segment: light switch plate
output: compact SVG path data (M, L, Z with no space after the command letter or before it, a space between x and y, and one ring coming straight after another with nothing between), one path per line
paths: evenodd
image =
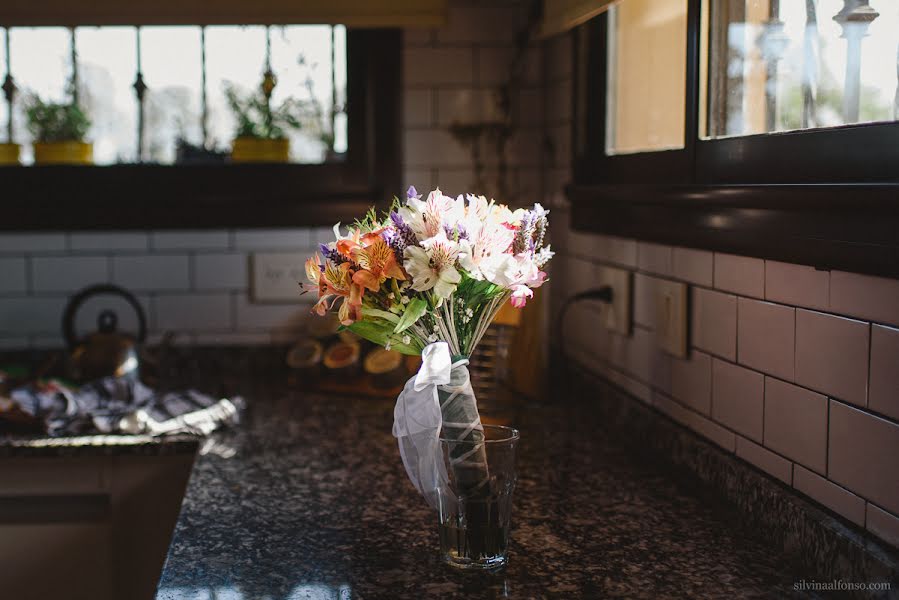
M632 279L632 273L626 270L609 267L599 266L597 274L599 287L609 285L612 289L613 295L611 304L603 304L601 308L601 322L603 327L626 336L631 333Z
M687 318L688 288L687 284L661 279L655 282L655 298L656 320L655 336L657 346L663 351L676 357L686 358L688 350L687 337Z
M300 284L305 280L305 261L309 256L302 253L254 253L251 258L251 297L254 303L290 303L299 301L301 292Z

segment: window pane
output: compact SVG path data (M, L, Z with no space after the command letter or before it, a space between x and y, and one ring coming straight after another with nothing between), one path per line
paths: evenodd
M265 68L265 26L211 26L206 28L206 54L208 111L207 126L209 134L208 145L223 150L229 149L235 135L236 121L226 102L224 90L227 83L232 85L243 94L255 93L259 90Z
M0 97L0 141L7 142L15 142L18 140L12 140L7 138L8 114L8 107L5 96ZM8 34L8 30L4 30L0 36L0 85L6 77L7 71L7 58L5 49L6 45L6 37Z
M24 112L25 104L30 96L36 95L45 101L61 102L69 98L69 83L71 76L71 41L69 29L60 27L45 27L43 28L11 28L10 33L10 57L12 74L18 89L14 107L17 141L23 145L21 154L23 162L27 164L33 163L32 136L28 130Z
M842 0L727 0L710 3L708 46L708 79L707 122L704 133L709 137L735 136L893 120L897 119L897 49L899 45L899 2L892 0L847 3Z
M137 153L137 102L133 85L136 75L136 30L132 27L104 27L100 28L78 28L76 37L79 67L79 79L82 90L80 98L92 120L92 126L88 136L94 147L94 161L98 164L110 164L135 161Z
M199 27L142 27L142 68L148 89L145 98L145 131L144 152L145 160L166 163L174 162L177 142L180 138L194 145L202 144L201 121L201 90L202 86L201 49L201 35Z
M331 145L333 126L331 118L334 106L332 90L331 27L319 25L272 27L272 67L278 78L278 85L274 91L272 99L276 105L289 98L301 101L304 108L303 129L290 133L292 161L309 163L323 162ZM344 86L345 90L345 72L344 68ZM334 86L339 85L335 79Z
M609 10L608 85L607 134L606 151L611 154L680 148L684 145L685 86L686 72L686 28L687 6L686 0L625 0Z

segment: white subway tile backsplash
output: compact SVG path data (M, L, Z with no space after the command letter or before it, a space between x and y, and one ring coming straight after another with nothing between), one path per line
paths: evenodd
M538 153L545 149L545 159L555 165L566 165L571 163L571 130L569 126L565 125L558 125L560 126L548 127L545 131L545 144L535 143L535 139L533 135L524 141L530 144L529 148L531 151L530 156L537 156L537 160L541 160L542 156Z
M316 227L309 230L310 249L318 250L321 243L328 243L336 240L333 230L333 226L325 226L321 227ZM407 186L415 184L411 182L407 184Z
M649 328L654 328L656 319L655 314L656 310L655 299L655 288L657 279L641 273L635 273L633 280L633 322Z
M475 44L482 43L511 45L516 31L524 25L523 18L526 14L516 4L485 3L481 4L452 4L448 7L447 22L445 26L437 29L437 44Z
M473 49L464 47L454 47L432 48L423 47L403 51L403 67L404 83L409 86L426 85L472 84L474 77L474 66Z
M248 288L248 256L243 253L229 253L227 254L198 254L193 257L194 288L200 290L214 290L227 289L244 290Z
M435 167L471 167L471 157L469 151L460 144L448 131L435 129L427 129L425 130L405 130L404 135L404 147L406 158L406 165L420 167L424 166ZM440 185L439 178L436 185Z
M417 29L407 28L403 30L403 45L406 47L412 47L432 45L436 40L436 29Z
M736 455L760 469L782 481L788 485L792 485L792 463L784 458L741 436L737 436L736 441Z
M547 102L550 111L547 116L550 123L563 123L567 125L570 132L570 123L572 116L572 82L568 80L549 86L546 92Z
M273 342L270 334L264 333L220 332L222 333L199 333L194 336L194 343L199 345L220 346L252 346L267 345Z
M648 385L618 371L613 369L606 369L606 377L613 383L617 385L633 396L648 404L652 403L652 390Z
M830 400L829 452L828 478L895 513L899 512L899 425L864 412L835 400Z
M866 528L873 533L894 546L899 547L899 517L884 510L868 502L866 508Z
M810 308L826 310L829 303L830 272L818 270L813 267L786 263L769 260L765 262L765 298L780 303Z
M158 250L195 250L228 249L230 242L230 235L227 230L209 231L187 230L181 231L158 231L151 234L151 247Z
M21 336L19 337L0 337L0 350L23 350L30 347L30 342L28 336Z
M573 52L572 35L567 34L551 37L546 44L546 50L547 78L551 80L556 80L568 78L572 77L573 59Z
M414 89L412 90L405 90L403 98L403 121L404 127L425 127L434 125L434 114L433 107L434 103L431 89Z
M872 325L870 374L868 407L899 421L899 329L876 325Z
M794 488L856 524L863 527L865 520L865 502L862 498L798 465L794 465L793 474L793 484Z
M738 303L737 358L739 363L784 379L792 380L794 376L795 326L795 308L744 298L739 298Z
M837 271L832 271L830 281L830 309L834 312L888 324L899 326L899 279L884 278Z
M236 309L236 324L238 330L268 330L273 328L294 329L300 328L309 316L311 305L307 302L291 304L258 304L250 302L246 295L241 294L237 296Z
M417 168L413 168L405 167L403 173L404 190L411 185L415 186L418 190L430 190L436 187L432 181L432 173L433 169L427 167ZM313 240L330 241L329 236L314 238Z
M691 333L692 345L703 350L728 359L732 361L736 360L737 324L737 300L735 296L701 288L693 288L692 305Z
M234 244L237 249L306 249L313 245L310 235L311 230L307 228L278 228L272 229L239 230L234 233ZM332 240L334 234L329 234Z
M233 322L231 312L231 296L225 292L220 294L196 294L160 295L155 298L156 324L156 329L161 330L186 331L197 331L224 330L232 328Z
M481 86L493 86L508 83L509 69L515 54L515 49L508 47L481 47L477 49L476 83ZM526 50L522 74L522 85L527 86L541 85L542 71L542 61L537 48Z
M139 251L148 249L148 234L139 231L129 232L124 231L120 232L96 232L70 233L69 246L72 251L111 251L132 250Z
M593 235L593 247L585 251L593 253L600 260L627 267L636 268L638 251L637 248L637 241L629 239L605 235Z
M0 293L22 293L26 291L27 284L26 273L26 259L23 257L11 257L9 258L0 258Z
M765 446L821 474L826 474L828 423L828 402L826 397L797 386L773 378L765 377L764 442Z
M716 423L681 405L676 401L660 393L653 393L653 405L676 421L688 427L700 435L706 438L727 451L733 453L736 445L736 438L735 434Z
M764 387L763 374L717 359L713 359L712 372L712 415L713 419L761 444L763 437L763 407Z
M527 88L518 91L512 98L519 122L524 126L539 126L543 124L544 120L544 94L542 89L536 88L527 89ZM549 101L552 103L564 101L564 96L559 93L554 93ZM570 104L570 94L567 97ZM557 114L554 109L554 114Z
M712 252L680 247L673 247L672 252L672 274L675 278L684 280L695 284L712 287L714 262Z
M495 121L498 117L495 97L493 91L489 89L465 88L441 90L437 95L437 124L441 129L454 124L464 124L481 123L487 121Z
M38 335L32 337L30 346L34 349L45 350L58 350L66 347L66 342L60 334L56 334L52 335Z
M108 258L99 256L66 256L64 257L35 257L31 258L32 278L32 287L35 292L64 292L70 294L90 285L109 282Z
M0 337L19 337L23 335L42 334L56 334L60 331L62 315L67 299L61 296L52 298L36 297L14 297L0 298Z
M765 273L764 261L760 259L721 253L714 253L714 286L719 289L741 295L759 298L764 298Z
M190 286L189 278L188 255L143 255L133 256L121 255L113 258L113 278L114 282L130 290L155 291L187 290Z
M635 376L639 379L655 388L669 392L671 383L671 357L663 353L657 348L653 333L643 329L635 329L629 338L618 334L610 333L609 338L611 344L612 362ZM618 351L618 347L624 352Z
M546 137L540 129L519 129L511 135L506 147L506 160L511 164L523 167L539 168L543 163L543 151ZM484 150L483 159L485 164L495 169L500 163L499 154L487 145ZM569 150L567 143L561 142L555 150L561 161L565 161L565 157ZM469 155L468 164L472 163Z
M446 194L454 197L460 194L468 192L472 190L475 177L474 171L469 167L444 167L439 169L437 179L439 188Z
M25 233L21 234L13 233L0 233L0 253L38 253L55 252L65 250L66 246L66 235L63 233Z
M868 373L869 325L862 322L826 314L800 309L796 310L796 334L795 381L802 385L860 406L866 406Z
M670 275L672 266L672 248L668 246L644 242L638 242L637 246L638 252L638 267L642 270L655 274L662 275Z
M712 377L711 356L694 351L688 359L670 358L671 368L671 395L683 403L706 415L711 414L711 393Z

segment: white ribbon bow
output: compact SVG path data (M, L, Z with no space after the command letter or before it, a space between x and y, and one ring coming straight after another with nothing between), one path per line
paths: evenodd
M394 413L393 435L397 438L400 452L406 471L412 483L433 508L437 508L437 489L448 487L448 478L440 446L439 437L443 422L437 387L450 384L452 369L466 366L469 362L464 359L453 364L447 342L439 341L427 345L422 352L422 364L417 374L408 380L398 398ZM471 386L466 376L466 386Z

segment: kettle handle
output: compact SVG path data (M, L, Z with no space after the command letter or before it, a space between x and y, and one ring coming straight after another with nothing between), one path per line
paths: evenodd
M70 298L63 313L62 326L62 332L67 344L70 349L74 348L78 342L75 331L75 316L80 307L89 297L102 294L110 294L122 297L129 303L136 313L138 320L138 333L136 339L137 343L143 343L146 338L147 332L146 317L143 309L136 297L130 292L118 286L111 284L99 284L84 288Z

